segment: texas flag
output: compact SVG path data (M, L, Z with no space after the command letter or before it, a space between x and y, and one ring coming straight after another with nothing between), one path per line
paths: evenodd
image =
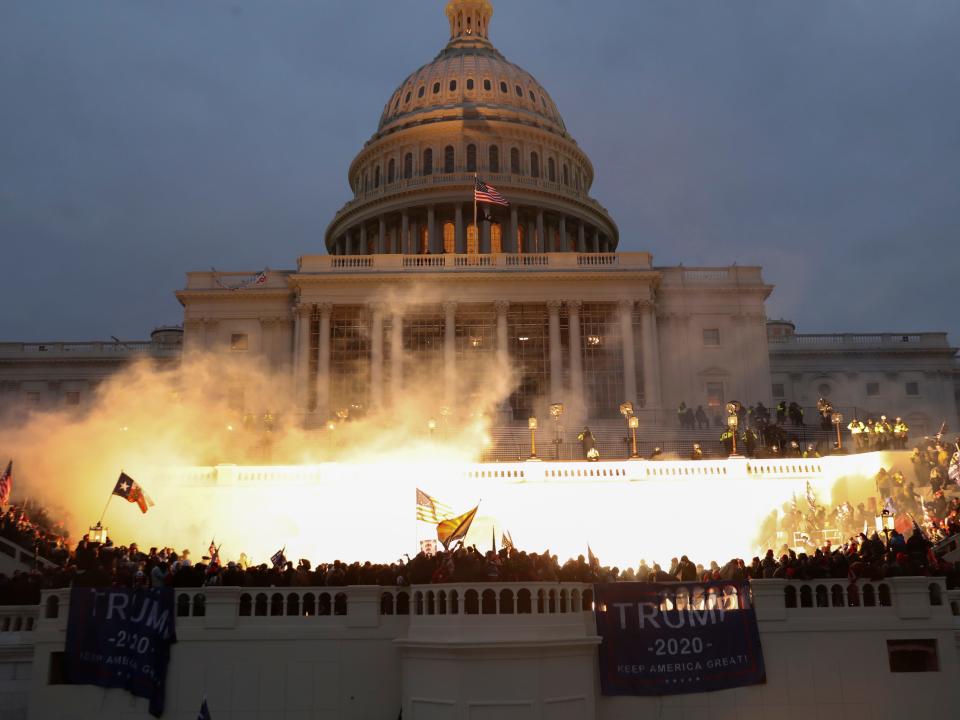
M149 507L153 506L154 502L144 491L140 485L122 471L111 494L125 498L129 503L136 503L140 509L142 513L146 513Z

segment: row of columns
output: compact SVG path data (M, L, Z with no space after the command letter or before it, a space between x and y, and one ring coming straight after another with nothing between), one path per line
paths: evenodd
M421 214L412 219L405 209L400 216L399 229L395 224L389 224L385 215L378 217L378 233L374 250L376 254L420 254ZM553 237L549 238L549 247L544 247L546 224L544 211L536 208L535 212L524 213L527 217L525 230L526 246L524 252L554 252ZM584 253L612 252L610 240L601 234L599 228L587 225L584 220L576 220L577 230L574 251ZM337 238L333 248L334 255L366 255L368 243L367 223L361 223L358 231L355 226ZM473 222L473 208L470 204L465 215L463 203L454 204L455 253L467 254L467 226ZM438 227L436 206L432 205L426 207L427 245L431 254L440 254L444 252L442 233ZM519 208L511 205L508 229L502 234L501 251L515 254L518 250L517 242L520 225ZM480 221L485 207L478 208L479 242L479 254L491 253L490 223ZM560 214L556 224L563 249L567 235L567 217ZM531 250L530 245L534 237L538 238L536 247Z
M661 404L659 351L656 314L653 302L643 302L639 304L641 312L641 335L644 404L646 408L659 408ZM371 307L370 405L375 409L384 405L384 347L383 328L387 313L387 304L375 302ZM314 305L301 304L295 307L294 377L298 396L305 399L309 396L310 332ZM623 360L624 398L638 406L637 369L633 321L636 300L624 300L619 303ZM316 305L319 316L319 332L316 385L317 412L329 414L330 335L332 303ZM550 299L547 303L549 343L550 401L559 401L564 397L562 351L560 332L560 311L564 302ZM584 386L580 321L581 300L566 301L569 323L569 395L574 398L583 398ZM443 303L444 322L444 403L449 405L456 392L456 302ZM395 312L390 336L391 388L396 397L402 392L402 364L403 350L402 313ZM496 311L496 347L497 361L501 368L508 368L508 301L501 300L494 303Z

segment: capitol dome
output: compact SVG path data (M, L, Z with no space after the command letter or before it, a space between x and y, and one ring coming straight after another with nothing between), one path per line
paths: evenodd
M606 210L588 195L593 181L593 165L569 134L552 97L532 75L506 59L491 43L488 29L494 11L490 0L449 0L445 9L449 27L448 42L433 60L410 74L394 91L384 107L375 133L350 165L348 180L355 196L337 214L325 233L328 252L339 255L475 253L612 252L618 244L618 230ZM473 189L475 175L494 187L510 201L510 207L484 205L473 225Z

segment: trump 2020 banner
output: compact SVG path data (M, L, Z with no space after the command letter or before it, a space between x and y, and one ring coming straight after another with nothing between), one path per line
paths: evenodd
M595 610L597 630L602 640L599 650L599 672L602 695L662 695L712 691L765 682L765 672L757 622L748 582L718 582L700 583L608 583L595 585Z
M134 695L150 699L150 714L160 717L164 706L164 686L171 644L176 642L173 588L139 589L75 588L71 592L64 664L67 683L91 684L109 688L124 688Z

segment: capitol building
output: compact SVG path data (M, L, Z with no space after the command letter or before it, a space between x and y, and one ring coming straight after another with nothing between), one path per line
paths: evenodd
M620 403L631 402L643 427L675 425L677 405L702 406L714 420L728 400L769 406L794 400L811 410L822 396L851 416L903 415L914 431L928 434L957 421L957 364L945 333L799 335L790 322L768 322L765 302L773 290L758 267L738 265L713 267L658 266L647 252L620 252L620 229L601 202L591 196L595 168L568 130L547 89L498 51L491 40L492 4L486 0L455 0L446 5L449 34L436 58L409 74L386 100L375 131L347 169L351 197L328 223L323 251L301 255L292 270L189 271L186 285L175 294L184 308L182 336L163 328L152 343L0 343L0 401L8 417L23 408L86 404L99 383L127 359L145 354L170 362L172 356L197 352L248 357L288 380L298 415L308 427L320 427L348 407L355 415L389 407L404 392L431 383L431 413L485 395L493 377L509 380L493 411L496 426L525 426L529 416L545 417L549 404L564 403L567 427L617 423ZM276 410L254 387L227 387L233 407L255 413ZM473 203L476 176L508 199L509 206Z

